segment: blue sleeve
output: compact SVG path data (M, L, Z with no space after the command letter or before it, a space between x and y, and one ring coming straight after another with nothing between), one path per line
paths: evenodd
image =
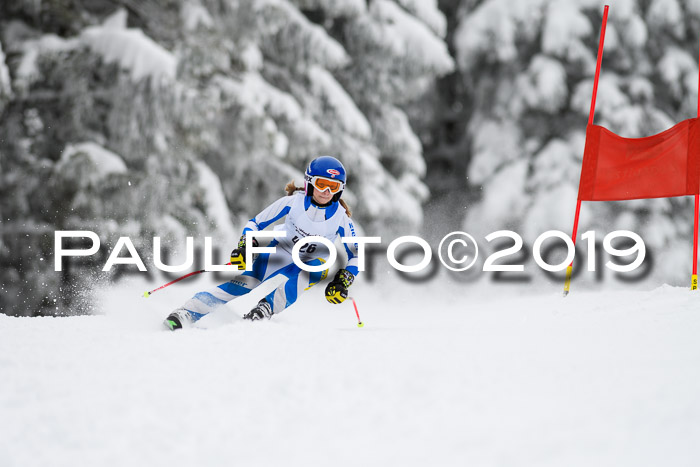
M347 270L355 276L359 275L358 261L357 252L358 248L356 243L342 243L344 244L348 259L345 269ZM352 221L345 215L343 221L338 229L338 233L342 239L342 237L356 237L355 227Z
M249 231L258 231L263 230L271 224L285 217L289 213L295 196L286 196L276 201L254 217L248 221L243 230L243 236Z

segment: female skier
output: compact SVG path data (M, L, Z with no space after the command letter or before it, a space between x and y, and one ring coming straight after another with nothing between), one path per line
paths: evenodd
M231 263L241 270L246 269L246 232L259 231L286 216L285 222L274 229L286 231L287 237L272 240L269 246L277 246L276 254L262 253L254 260L252 268L234 279L209 290L200 292L171 313L165 321L167 329L176 330L193 323L219 306L247 293L269 279L279 275L286 277L286 281L265 297L243 318L249 320L268 319L292 305L301 293L326 278L328 270L310 273L299 268L292 260L292 249L299 239L309 236L320 236L334 242L338 235L355 237L355 227L350 219L351 213L345 202L340 199L346 182L346 172L339 160L329 156L322 156L313 160L305 171L305 188L295 188L293 181L285 187L288 195L276 201L247 223L237 246L231 253ZM345 243L348 261L345 269L340 269L325 290L326 299L332 304L339 304L347 298L348 290L358 272L357 245ZM322 244L308 243L301 248L299 254L302 261L312 267L325 262L330 251ZM257 240L253 239L253 245L258 246Z

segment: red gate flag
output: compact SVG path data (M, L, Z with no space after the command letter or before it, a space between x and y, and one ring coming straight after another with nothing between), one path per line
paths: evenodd
M576 243L580 211L582 201L609 201L694 195L695 208L691 290L698 290L697 266L698 246L698 229L700 217L700 85L698 95L698 118L686 120L657 135L633 139L621 137L600 126L593 125L596 99L603 53L604 42L609 6L605 5L603 14L586 137L585 147L571 242ZM568 295L573 268L573 259L566 271L564 296Z
M598 125L588 125L579 189L578 200L591 201L608 201L695 195L700 193L700 118L693 118L681 122L659 134L642 138L623 138Z

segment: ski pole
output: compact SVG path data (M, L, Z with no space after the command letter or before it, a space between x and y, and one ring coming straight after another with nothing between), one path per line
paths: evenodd
M152 294L157 291L169 286L186 278L200 273L207 272L203 269L198 271L191 272L178 278L159 287L153 290L144 292L143 297L148 298ZM225 265L231 265L230 262Z
M353 297L349 297L352 301L356 314L358 321L358 322L357 326L360 328L364 326L364 325L361 320L359 314L355 299Z

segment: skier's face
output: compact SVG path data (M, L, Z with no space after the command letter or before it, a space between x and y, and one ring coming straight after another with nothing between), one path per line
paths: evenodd
M334 194L330 192L330 190L323 191L323 192L314 187L314 191L313 195L314 201L315 201L319 204L325 204L331 201L331 200L334 195Z

